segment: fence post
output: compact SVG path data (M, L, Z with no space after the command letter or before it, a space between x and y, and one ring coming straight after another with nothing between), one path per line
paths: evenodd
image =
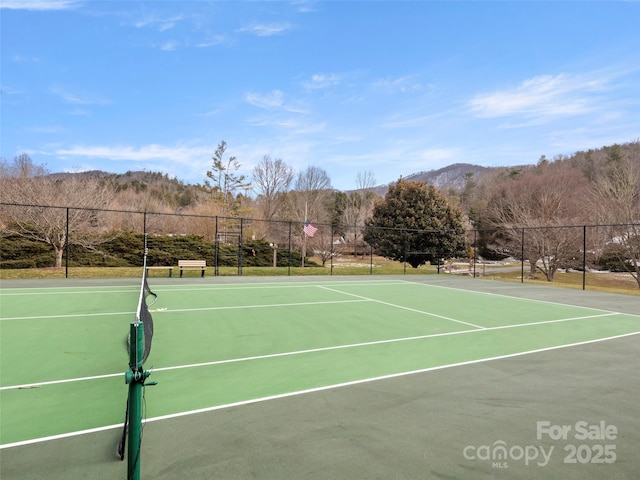
M331 223L330 240L330 274L332 277L333 273L333 252L334 244L333 246L334 230L334 225L335 224Z
M238 276L242 276L243 260L243 220L244 219L240 218L240 233L238 241Z
M524 248L525 234L525 230L526 229L522 228L521 235L521 283L524 283Z
M586 237L586 225L584 225L583 228L583 282L582 289L586 291Z
M218 215L215 218L215 229L214 236L215 240L214 253L214 276L219 276L219 250L220 238L218 232Z
M370 275L373 275L373 246L371 245L369 245L370 249Z
M291 271L292 253L291 248L292 228L292 223L290 220L289 225L288 241L289 243L288 247L289 249L289 254L288 271L288 275L291 276Z
M476 264L477 254L476 250L477 246L477 229L474 229L474 233L473 252L473 278L476 278Z
M65 237L65 243L66 241L65 249L66 253L65 257L65 278L68 278L69 274L69 257L70 249L69 244L70 246L69 237L69 206L66 209L66 214Z

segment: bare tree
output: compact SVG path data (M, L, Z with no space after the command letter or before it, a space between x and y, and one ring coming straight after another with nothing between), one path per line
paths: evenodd
M309 246L312 250L315 256L320 259L323 266L326 266L326 264L331 258L336 256L337 254L332 247L332 241L331 232L322 228L313 238L309 239Z
M368 191L374 187L375 187L376 181L374 174L370 171L366 171L362 172L359 171L356 176L356 186L358 190Z
M327 173L324 169L317 167L311 166L298 174L295 181L294 189L288 193L288 206L291 216L301 223L308 220L313 223L326 223L328 216L328 204L331 191L331 182ZM307 237L300 229L302 254L302 266L304 266L304 260L306 253Z
M609 228L609 245L620 261L634 278L640 287L640 142L634 142L625 149L618 145L611 146L608 150L604 166L598 172L593 185L593 205L602 223L619 224Z
M98 210L108 208L114 197L113 190L101 182L98 178L73 175L61 178L51 175L45 175L46 171L45 167L34 164L28 155L21 155L15 159L13 164L3 169L3 175L0 179L0 202L15 204L2 208L3 234L14 234L49 244L54 250L56 267L61 267L64 249L67 244L78 244L89 248L102 240L91 233L108 230L104 212Z
M518 245L524 252L525 258L529 260L532 277L537 269L541 270L549 281L553 281L556 271L566 263L580 248L580 236L575 229L561 228L561 226L575 225L584 212L583 206L587 184L586 178L579 170L554 168L552 164L542 163L535 169L519 175L513 179L498 186L489 203L490 218L494 225L500 229L500 241L511 246L511 254L518 254L513 245ZM522 246L522 239L524 234L525 240Z
M356 179L357 190L349 192L346 196L345 200L343 216L343 222L347 227L347 233L351 233L350 238L347 238L353 248L353 255L356 255L358 248L358 239L362 237L361 227L365 221L372 213L374 201L377 196L372 189L375 185L375 178L372 172L371 171L358 172Z
M48 172L45 165L41 165L35 164L29 155L25 153L23 153L14 158L13 162L9 163L3 159L0 163L0 178L31 178L46 175Z
M261 216L265 220L269 221L274 219L284 202L286 193L290 187L294 177L293 169L282 160L277 158L273 161L269 155L265 155L260 163L254 167L253 174L253 186L254 190L258 195L258 204Z
M294 187L292 207L295 218L301 221L310 219L316 222L324 222L327 218L327 202L328 196L332 188L330 178L325 170L318 167L310 166L306 170L299 172L296 178Z

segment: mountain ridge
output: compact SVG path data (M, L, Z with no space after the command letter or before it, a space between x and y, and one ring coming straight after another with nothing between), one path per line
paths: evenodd
M400 178L407 181L422 182L426 182L440 190L459 189L463 189L468 179L468 174L472 174L471 178L476 182L488 176L515 169L523 169L531 167L533 165L527 165L500 167L488 167L466 163L454 163L438 169L414 173ZM385 195L391 185L397 182L390 182L389 184L376 186L372 190L377 194L381 196Z
M443 191L451 189L462 189L470 178L477 182L488 176L515 169L525 169L533 165L527 165L500 167L489 167L467 163L454 163L438 169L417 172L400 178L407 181L426 182L438 189ZM86 178L108 179L121 188L132 184L138 188L144 184L173 183L177 184L181 190L191 187L202 187L196 183L192 184L184 182L177 178L171 178L165 173L146 171L129 171L123 174L107 172L102 170L92 170L80 172L59 172L47 174L48 176L62 179L74 176ZM394 181L387 184L377 185L369 189L383 197L391 186L398 181ZM358 191L355 189L350 189L345 192Z

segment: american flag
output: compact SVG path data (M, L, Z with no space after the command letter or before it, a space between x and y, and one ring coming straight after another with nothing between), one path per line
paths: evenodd
M304 226L303 230L306 235L310 237L313 237L315 233L319 230L307 221Z

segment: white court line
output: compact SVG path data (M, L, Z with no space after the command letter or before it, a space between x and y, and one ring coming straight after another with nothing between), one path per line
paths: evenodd
M189 308L180 309L162 310L164 312L175 312L179 313L201 311L228 310L265 308L278 307L285 307L308 306L336 304L355 303L365 302L368 300L360 299L358 300L340 300L312 302L306 302L275 304L248 305L244 306L240 305L211 307ZM68 318L117 315L135 315L136 312L130 312L94 313L68 314L50 315L24 317L0 317L0 321L17 320L51 319L60 318ZM155 311L151 310L152 314Z
M0 317L0 321L28 320L45 319L68 318L76 318L80 317L82 318L86 317L107 316L128 315L132 316L137 313L133 311L128 312L112 312L90 313L70 314L48 315L37 316L23 317Z
M353 303L361 303L369 301L361 298L357 300L340 300L330 301L308 302L287 303L277 304L247 305L243 306L239 305L219 307L204 307L166 310L168 312L175 312L182 313L186 312L203 311L228 310L245 309L267 308L276 307L284 307L307 306Z
M154 286L153 290L170 292L175 291L202 291L215 290L220 292L229 290L268 289L295 288L312 288L325 285L323 282L298 282L296 283L263 283L229 284L190 285L183 286L162 284ZM326 285L369 286L373 285L377 286L396 285L402 285L404 282L400 280L391 281L387 280L383 281L377 281L362 282L350 281L327 281Z
M538 299L534 299L497 293L471 290L455 287L440 285L429 284L420 282L405 280L399 280L400 282L427 287L438 288L452 290L462 292L475 294L483 296L492 296L510 299L550 305L574 308L579 308L596 311L614 313L623 313L615 311L580 305L562 303ZM640 316L636 314L624 313L625 315Z
M152 372L167 371L218 365L266 359L344 349L418 340L471 333L477 333L498 330L564 322L606 317L619 314L613 313L543 321L512 325L489 327L482 329L464 330L390 339L317 348L304 350L285 352L255 356L214 361L166 367L152 368ZM7 390L37 388L42 386L109 378L125 375L123 373L108 374L27 384L16 385L0 387L0 391Z
M154 417L146 419L144 423L154 422L230 408L249 405L268 401L324 391L378 381L385 380L446 369L517 357L532 354L585 345L617 339L640 334L640 332L633 332L599 339L579 342L551 347L468 361L391 374L307 389L264 397L257 398L204 408ZM105 431L124 427L122 423L106 426L27 440L4 444L0 444L0 450L3 449L27 445Z
M4 288L0 289L0 296L51 295L98 294L119 293L127 293L139 291L139 285L128 286L127 285L113 286L114 289L128 289L126 290L112 290L107 286L74 286L64 287ZM165 292L202 291L215 290L222 291L229 290L244 289L295 288L308 288L318 286L318 281L312 282L280 282L260 283L256 282L237 284L218 284L196 285L192 284L182 285L171 285L160 283L152 286L152 291ZM325 281L332 285L401 285L403 280L372 280L367 282L357 281Z
M485 329L485 327L444 316L428 312L383 301L350 293L345 292L327 287L328 286L318 285L319 288L325 289L334 292L339 293L350 296L396 308L430 316L466 325L474 327L478 329Z
M134 293L139 292L140 286L132 287L128 290L94 290L90 291L86 290L77 290L78 287L64 287L66 290L60 290L61 287L51 287L51 289L59 289L54 291L42 291L38 292L34 291L6 292L0 292L0 297L13 296L26 296L33 295L31 296L50 295L69 295L102 294L125 293ZM96 287L79 287L82 288L98 288ZM127 288L125 287L114 287L117 288Z

